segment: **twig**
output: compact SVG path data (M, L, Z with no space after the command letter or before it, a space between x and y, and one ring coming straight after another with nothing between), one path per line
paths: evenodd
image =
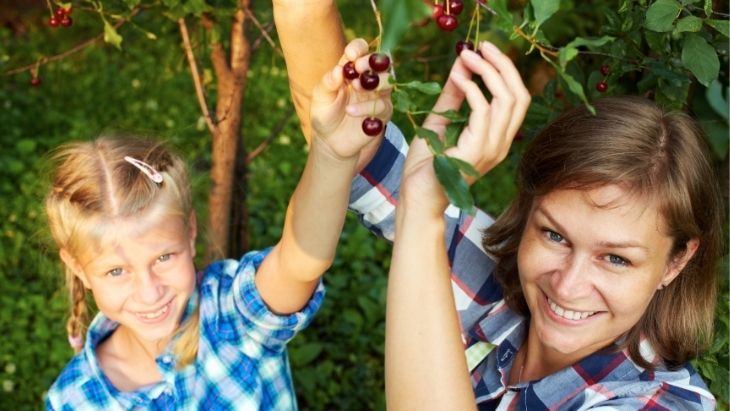
M378 27L377 47L377 52L380 52L380 48L382 39L383 31L383 26L380 13L377 7L375 0L370 0L371 5L375 16Z
M186 24L184 18L180 18L178 21L181 34L183 41L183 46L187 56L188 61L191 71L198 101L202 112L209 130L212 135L217 135L218 130L211 118L204 95L201 79L197 68L197 64L193 52L190 41Z
M276 44L270 36L269 36L267 31L256 18L247 7L245 11L247 17L249 17L260 31L262 35L267 41L270 45L279 55L283 57L283 53Z
M60 60L78 52L92 45L103 38L104 34L102 33L81 43L62 53L49 57L41 57L37 62L3 72L3 75L11 75L26 71L32 70L37 67L56 61ZM140 8L134 8L127 19L116 22L113 26L116 30L139 12Z
M253 150L249 153L247 157L246 162L248 164L260 154L264 151L264 150L282 130L291 117L295 111L293 106L289 106L289 109L282 119L276 124L268 137L262 142Z
M260 45L262 41L263 38L264 40L264 32L262 32L254 41L251 46L252 50L257 50ZM265 33L269 33L274 27L274 23L269 23L264 27Z
M546 47L541 45L535 38L531 36L526 34L520 27L516 26L515 25L514 30L515 34L516 33L521 37L528 41L531 45L539 50L543 54L549 55L553 57L557 57L558 53Z

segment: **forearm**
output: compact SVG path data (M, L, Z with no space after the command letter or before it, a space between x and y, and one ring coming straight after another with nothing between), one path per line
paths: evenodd
M475 408L475 401L466 364L458 317L452 292L449 266L444 239L445 224L442 218L424 218L401 207L397 210L396 235L389 277L386 316L386 397L389 410L439 410L450 409L467 410Z
M312 90L326 72L336 65L345 47L345 38L335 0L273 0L273 8L276 27L285 58L292 97L306 141L311 142L311 122L309 116L312 94Z

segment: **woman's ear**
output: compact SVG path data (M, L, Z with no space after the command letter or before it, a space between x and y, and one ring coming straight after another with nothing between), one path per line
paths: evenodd
M667 269L662 279L660 286L662 288L668 285L678 276L695 254L700 244L699 239L695 238L689 240L686 244L684 252L672 258L667 267Z
M86 288L90 288L87 278L79 262L64 248L62 248L59 253L60 257L63 262L82 282Z

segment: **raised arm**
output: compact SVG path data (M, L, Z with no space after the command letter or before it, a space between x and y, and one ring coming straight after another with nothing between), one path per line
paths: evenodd
M331 266L344 221L350 186L361 152L377 142L377 138L365 134L362 130L363 118L374 115L385 123L391 116L390 87L382 74L381 89L374 91L363 91L358 84L348 84L343 80L342 66L338 65L327 73L313 92L311 115L313 130L312 142L305 169L290 201L286 216L282 238L263 262L256 277L256 286L267 305L274 311L282 314L295 312L304 306L309 299L321 275ZM346 54L357 57L355 64L363 70L367 64L367 43L360 38L348 44Z
M312 131L309 114L313 90L325 73L338 63L345 47L345 39L338 11L334 0L273 0L273 8L276 27L285 58L292 97L302 130L308 143L311 143Z
M445 229L443 214L448 204L433 170L433 156L423 140L413 141L404 166L400 199L396 213L396 231L387 298L386 325L386 397L389 410L409 410L476 409L475 400L464 355L464 350L450 277L450 266L444 241ZM480 50L485 58L465 49L455 63L442 93L433 111L458 110L465 98L471 109L468 123L455 146L446 153L468 162L483 175L507 156L512 139L524 118L530 98L517 71L508 58L491 45L482 44ZM423 125L443 136L448 119L432 114ZM472 73L480 76L494 98L489 102L471 78Z

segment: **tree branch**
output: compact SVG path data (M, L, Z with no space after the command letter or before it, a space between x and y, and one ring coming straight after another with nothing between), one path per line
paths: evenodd
M246 15L250 14L249 7L249 0L239 0L239 8L235 13L231 31L231 56L230 65L232 73L238 81L244 75L246 70L249 51L249 45L243 32Z
M289 105L289 110L285 114L274 127L269 136L262 142L253 150L249 153L246 159L246 163L248 164L266 149L268 145L272 142L275 137L281 133L286 124L295 112L294 107Z
M94 37L86 40L64 52L50 57L41 57L38 62L6 71L2 75L11 75L34 69L39 66L63 59L84 49L92 45L103 38L104 34L102 33ZM113 25L115 29L119 28L140 11L140 8L135 8L130 13L127 19L120 20Z
M278 54L283 57L283 53L273 40L268 34L268 30L266 30L251 12L247 7L245 11L247 17L249 17L260 31L263 38L265 38L274 51Z
M191 45L187 28L184 18L180 18L178 21L181 34L183 41L183 46L186 53L192 76L198 101L199 104L209 130L212 135L216 135L218 131L217 127L213 122L205 98L202 82L197 68L197 64L195 58Z

